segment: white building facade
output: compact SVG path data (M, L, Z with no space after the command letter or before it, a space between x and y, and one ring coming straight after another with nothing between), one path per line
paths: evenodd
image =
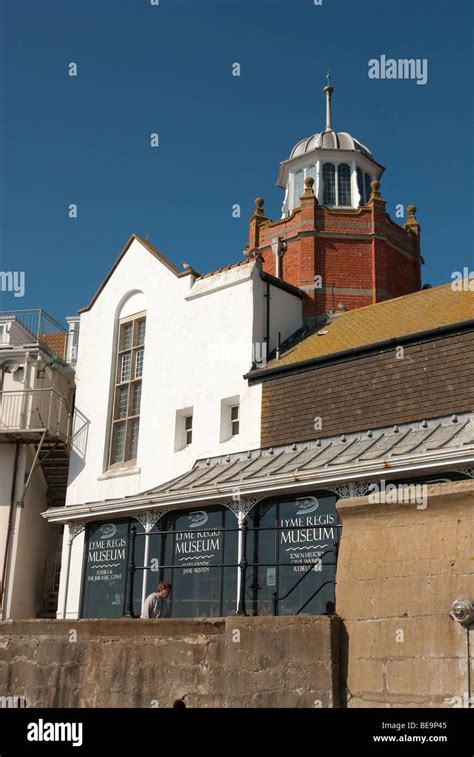
M341 410L336 390L352 376L344 394L351 397L358 382L366 386L365 358L399 339L400 314L388 320L380 343L373 334L383 302L360 308L368 322L354 327L344 305L322 314L311 337L303 314L309 292L317 288L309 273L320 250L304 243L316 234L315 222L301 221L301 258L293 258L303 270L300 289L283 281L286 247L275 228L282 224L265 218L259 198L250 228L266 231L266 255L275 255L274 276L264 271L259 245L245 261L201 277L186 263L181 271L146 240L133 234L79 321L69 319L71 349L77 354L75 411L70 440L70 467L65 507L51 507L42 514L50 524L64 527L57 618L138 617L145 598L163 580L172 582L172 617L217 617L232 614L334 614L337 558L342 526L336 505L338 498L366 495L373 482L388 479L399 482L451 471L465 477L464 467L472 458L472 421L465 406L453 406L460 416L447 416L433 406L423 422L411 409L402 423L386 425L385 415L377 410L370 429L364 425L368 412L365 395L356 408ZM286 192L283 215L296 213L304 179L309 177L306 200L317 210L312 185L322 204L343 214L346 207L355 215L368 201L369 184L384 171L364 146L346 133L334 133L331 124L331 87L326 87L327 119L325 131L297 144L280 169L279 184ZM329 391L327 415L335 414L337 432L327 434L321 424L319 404ZM318 374L323 363L331 366L328 380L312 392L305 383L309 370ZM419 325L415 317L404 331L414 339ZM301 355L291 367L293 347L303 340ZM339 226L327 235L341 239ZM356 354L360 361L357 376L353 373ZM423 317L429 322L429 301ZM306 373L300 384L293 379Z
M191 470L195 460L260 448L261 386L249 386L244 376L253 366L264 364L265 356L276 347L277 339L284 340L302 326L302 293L262 271L260 260L247 261L202 277L188 267L181 272L146 240L132 236L88 308L81 312L76 374L77 388L66 507L46 513L48 520L65 524L58 616L75 618L88 615L83 607L85 542L90 522L115 534L121 527L110 523L107 502L122 502L121 517L137 517L128 504L135 497ZM107 584L115 569L113 551L121 547L119 537L110 541L101 586ZM89 506L94 514L80 520L66 514ZM125 601L120 589L111 604Z
M64 507L69 455L68 442L72 417L74 386L74 374L68 330L41 310L0 311L0 618L54 617L56 613L62 536L62 526L48 524L40 515L47 507Z

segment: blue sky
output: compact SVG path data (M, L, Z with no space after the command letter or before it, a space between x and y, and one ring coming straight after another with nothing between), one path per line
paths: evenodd
M23 298L0 292L2 309L43 307L59 320L88 303L132 232L148 236L151 241L179 266L186 261L202 273L241 259L256 195L264 196L267 216L279 218L283 194L275 185L279 164L298 140L324 128L324 77L328 65L332 73L334 129L349 131L371 149L376 159L386 167L381 189L393 219L396 203L415 204L422 229L423 279L435 286L450 281L451 272L474 264L472 217L472 1L466 0L323 0L319 7L310 0L218 0L161 0L157 7L144 0L2 0L1 9L0 155L2 164L0 270L26 271L26 292ZM412 80L369 80L368 61L383 54L393 58L427 58L428 82L422 87ZM70 203L78 204L78 219L67 217ZM78 63L78 77L67 75L70 62ZM151 133L159 134L160 147L150 148ZM241 219L232 218L232 205L241 204ZM241 63L241 77L232 76L232 63Z

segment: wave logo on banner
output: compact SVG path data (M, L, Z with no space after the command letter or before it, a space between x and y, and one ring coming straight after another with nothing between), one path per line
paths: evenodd
M208 514L204 511L196 511L191 513L188 517L190 522L190 528L197 528L202 526L206 524L208 520Z
M106 524L100 528L101 535L101 539L113 538L115 535L117 531L117 529L115 525L111 523L112 524Z
M319 508L319 502L316 497L310 496L306 497L297 498L296 502L298 509L296 515L306 515L315 511Z

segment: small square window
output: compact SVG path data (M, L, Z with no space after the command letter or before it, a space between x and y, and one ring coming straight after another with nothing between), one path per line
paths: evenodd
M175 436L174 451L177 452L191 446L193 441L193 407L187 407L176 411L175 430Z
M231 436L233 437L239 434L239 405L235 405L230 408L231 412L230 416L231 420Z
M221 400L220 442L226 442L239 435L240 429L240 408L239 395L235 395Z
M185 445L187 446L191 445L192 441L192 416L186 416L185 419Z

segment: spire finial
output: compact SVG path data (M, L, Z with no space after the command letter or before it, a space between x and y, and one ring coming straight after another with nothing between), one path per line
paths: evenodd
M325 131L332 131L331 116L331 96L334 90L330 83L330 72L328 68L326 76L327 83L323 90L326 96L326 126Z

